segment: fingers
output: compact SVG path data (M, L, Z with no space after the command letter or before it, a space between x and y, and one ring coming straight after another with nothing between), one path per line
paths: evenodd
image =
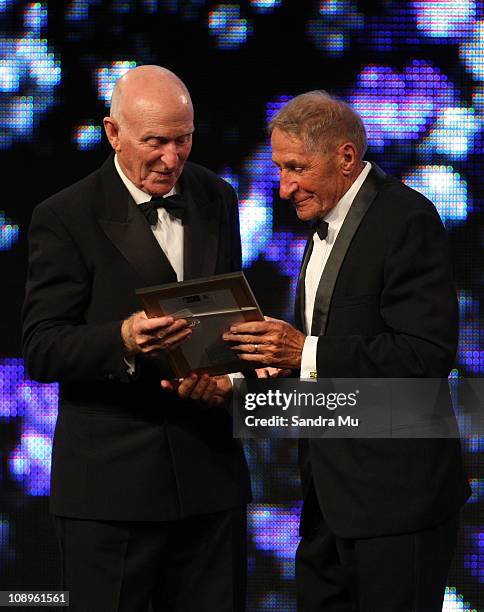
M259 368L255 370L258 378L273 378L286 377L290 375L291 371L292 370L272 367L266 367L264 368Z
M214 394L217 389L217 383L214 379L210 379L210 381L203 392L200 399L204 402L207 403L212 404L216 397Z
M144 312L138 312L133 315L123 322L121 331L124 342L128 352L154 355L161 350L172 350L178 347L191 336L192 331L185 319L175 319L170 316L159 317L148 319Z
M158 328L161 329L174 322L174 318L171 316L166 316L151 318L147 318L145 311L139 311L130 316L126 321L130 323L134 334L156 332Z
M262 354L264 345L256 343L250 343L246 344L239 344L230 346L230 349L236 352L246 353L251 354Z
M197 374L192 374L181 381L178 388L178 395L184 399L188 399L198 380Z
M287 323L274 319L262 322L251 322L235 324L228 331L223 334L223 339L231 344L230 348L237 353L237 357L243 361L260 364L264 366L299 368L303 349L306 336ZM263 333L257 332L263 329L267 330Z
M231 326L229 331L234 334L262 334L266 333L271 330L275 320L269 321L257 321L236 323Z
M138 323L135 327L135 333L155 338L162 338L176 331L184 329L192 329L188 327L188 322L184 319L177 319L175 320L171 317L160 317L155 319L141 320Z
M277 351L277 346L272 335L263 335L259 336L255 335L237 334L227 332L223 335L223 339L232 343L230 349L237 353L237 358L246 361L251 361L257 363L266 365L274 363L274 356Z
M217 387L216 381L207 374L204 374L200 377L195 374L192 374L183 380L178 388L178 394L182 399L186 399L207 401L214 392Z
M212 406L217 406L222 404L227 398L231 392L232 386L228 377L224 376L214 378L207 374L199 375L193 373L181 381L178 386L178 393L181 398L185 400L196 401ZM167 381L162 381L162 388L164 386Z
M269 378L270 376L269 372L269 368L259 368L255 370L258 378Z
M269 377L286 376L290 375L292 369L300 369L301 355L299 351L289 352L280 351L277 347L267 347L267 352L262 352L258 351L257 353L252 352L246 353L243 352L237 353L237 358L243 361L253 364L257 368L270 368L269 373ZM270 370L282 368L281 374L272 374Z
M192 334L192 330L189 328L185 328L177 333L168 332L161 337L156 340L156 348L164 350L174 350L180 346L190 338Z
M217 388L218 394L221 394L225 398L232 394L233 390L233 383L231 379L228 375L220 375L214 377L217 383Z
M139 347L141 352L146 355L155 356L163 351L176 349L191 337L191 330L184 330L177 334L169 334L165 335L161 338L153 338L144 336L139 338Z
M277 363L277 361L275 358L271 358L267 355L258 353L259 354L238 353L237 358L243 361L251 362L255 364L266 365Z
M239 323L232 325L229 330L222 335L223 340L230 342L234 342L248 344L267 344L276 342L285 338L287 331L288 325L281 321L273 319L269 321L262 321Z
M266 370L270 378L276 378L281 377L288 376L291 370L285 369L271 367L267 367Z
M236 334L229 332L225 332L222 337L224 341L235 343L248 345L252 345L256 344L260 345L267 344L273 341L273 335L256 335L240 334Z

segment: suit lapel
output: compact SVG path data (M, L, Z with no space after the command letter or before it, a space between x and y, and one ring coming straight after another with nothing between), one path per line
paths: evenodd
M321 276L316 295L312 322L311 335L320 336L325 334L329 310L332 296L341 266L353 238L363 218L375 197L386 175L379 167L372 163L372 169L357 194L338 234L337 238Z
M217 258L219 232L221 227L221 199L215 194L212 198L208 195L205 188L195 176L191 169L190 164L186 165L180 180L180 190L186 204L186 212L184 220L184 280L214 275Z
M297 328L307 333L310 331L305 329L305 278L307 266L313 249L313 240L314 230L310 234L306 243L296 288L295 305L295 324Z
M105 209L98 220L102 228L108 237L135 270L145 284L154 285L170 282L176 282L176 275L167 258L157 241L149 225L128 192L115 169L113 155L101 167L101 177L103 185Z

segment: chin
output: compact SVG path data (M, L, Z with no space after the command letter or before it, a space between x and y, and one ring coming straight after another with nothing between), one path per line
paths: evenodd
M296 204L295 209L297 215L300 220L305 222L314 220L320 217L324 213L315 198L312 198L305 203L299 207Z
M320 217L322 213L318 210L310 209L305 209L297 210L296 208L296 213L298 217L301 221L305 221L305 222L314 220Z
M173 185L168 186L164 186L156 185L149 189L150 193L154 196L164 196L170 192L173 188Z
M150 193L157 196L161 196L165 195L171 191L176 183L177 182L173 180L168 181L151 181L146 184L145 187Z

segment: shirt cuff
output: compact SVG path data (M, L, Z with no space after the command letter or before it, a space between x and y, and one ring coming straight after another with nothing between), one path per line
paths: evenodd
M245 378L244 374L241 372L237 372L233 373L228 373L227 375L229 378L233 388L234 385L234 379L238 379Z
M315 336L306 336L301 358L301 368L300 379L317 379L317 364L316 366L317 346L319 337Z
M128 375L132 376L136 370L135 357L124 357L124 361L126 365Z

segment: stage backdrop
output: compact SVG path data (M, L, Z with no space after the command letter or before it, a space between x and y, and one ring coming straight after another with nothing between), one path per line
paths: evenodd
M211 0L87 0L28 2L21 0L0 0L0 154L2 174L0 213L0 257L2 273L0 391L0 588L54 588L57 583L57 552L47 508L51 446L57 407L57 386L35 384L25 374L19 348L19 312L22 301L26 259L26 236L32 209L38 202L95 169L109 152L101 127L114 81L130 67L148 63L165 65L183 78L192 93L196 111L196 129L192 159L216 171L233 185L239 194L244 266L266 315L290 318L295 282L307 231L287 202L280 201L265 130L266 120L290 96L321 87L341 96L359 111L367 127L370 147L367 157L429 197L436 205L451 238L461 313L461 342L454 376L480 376L484 368L481 321L484 239L482 223L483 172L480 163L483 150L483 6L478 0L313 0ZM297 540L299 493L294 443L263 441L246 445L256 499L250 510L250 611L295 611L293 558ZM482 525L484 440L467 431L465 453L474 493L464 512L465 522L444 605L447 612L484 609L484 529Z

